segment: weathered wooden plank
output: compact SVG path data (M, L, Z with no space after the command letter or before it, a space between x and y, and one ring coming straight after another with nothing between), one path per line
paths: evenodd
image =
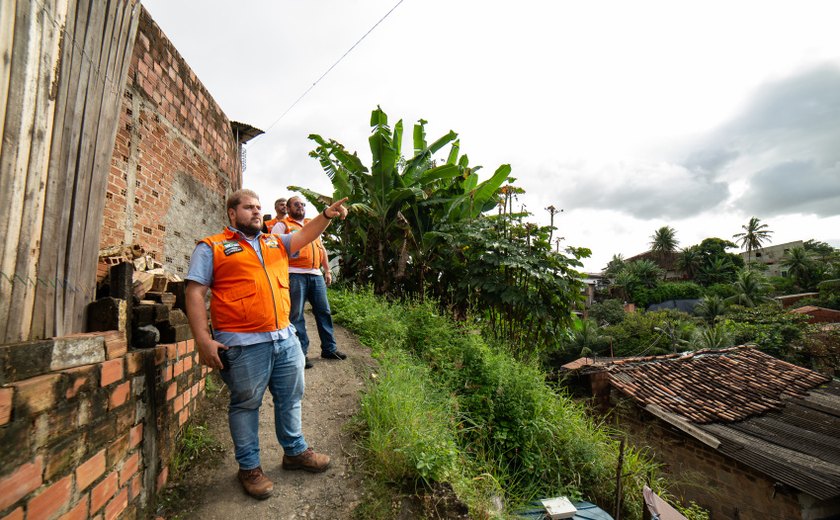
M64 321L67 293L73 289L73 273L69 271L67 262L69 245L72 239L70 230L72 226L72 210L77 172L79 145L81 138L81 121L84 110L90 61L84 54L83 45L88 32L90 0L76 2L76 12L74 17L68 19L68 32L72 25L72 31L66 39L71 46L71 71L65 88L68 96L65 114L65 127L61 145L61 153L56 174L64 177L60 181L62 185L57 195L61 203L57 211L61 211L56 222L59 227L55 277L59 286L54 303L55 308L52 315L55 321L53 329L56 336L63 336L71 332L65 332Z
M10 92L16 101L7 105L4 140L0 152L0 169L3 173L2 197L0 219L0 229L4 229L4 236L0 248L0 270L11 283L7 286L0 304L0 332L7 342L18 340L19 326L10 320L14 305L12 294L21 284L26 284L26 279L16 271L16 259L18 249L28 162L31 143L28 134L33 124L35 102L33 93L37 79L37 53L40 46L40 38L35 19L36 4L23 2L18 5L15 25L20 29L15 32L11 65Z
M54 122L55 101L52 92L53 75L60 55L60 27L66 15L66 2L51 0L36 16L37 31L41 34L41 45L37 55L38 66L36 75L35 106L33 117L29 163L27 171L16 265L16 272L26 279L27 283L14 285L13 298L14 304L9 320L19 328L17 335L23 340L30 338L35 290L38 282L37 261L44 210L45 189L50 148L50 139Z
M91 176L90 201L83 251L88 257L82 264L86 270L80 274L85 285L94 288L96 272L96 257L103 221L102 217L107 183L119 119L121 94L126 78L121 66L124 62L124 54L133 50L134 37L136 33L136 24L132 24L132 17L139 18L139 9L129 1L122 0L114 3L109 11L106 21L111 30L105 32L101 60L101 70L106 73L109 80L103 84L102 102L95 142L94 161L94 169ZM90 300L77 303L83 310ZM133 26L135 33L129 33Z
M9 82L11 70L11 60L15 23L16 0L0 0L0 143L2 140L6 108L8 100L9 89Z
M63 278L63 267L59 277L59 270L63 263L68 224L66 200L69 196L67 192L68 176L67 165L69 161L73 119L73 106L71 102L80 88L79 80L81 54L77 52L73 44L73 39L76 32L76 1L65 0L67 8L61 59L56 85L57 104L47 179L44 222L42 226L41 243L50 245L41 248L39 256L39 276L46 282L37 286L33 313L32 338L42 338L56 336L56 316L63 315L63 308L59 308L59 302L63 303L62 288L56 283Z
M83 270L85 235L88 224L88 208L90 201L96 135L102 101L102 80L98 79L102 47L102 35L106 26L107 4L93 1L90 8L89 28L84 45L85 54L90 58L91 65L88 70L87 84L82 121L81 135L71 215L72 222L67 261L68 273L72 273L75 290L65 293L64 334L84 328L84 306L80 303L89 299L84 293L86 289L79 278Z

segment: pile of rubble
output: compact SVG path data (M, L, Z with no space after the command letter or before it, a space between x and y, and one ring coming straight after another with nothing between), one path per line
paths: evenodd
M141 246L135 244L130 246L123 245L110 247L100 251L97 273L97 300L88 306L87 317L87 328L88 332L111 330L118 330L125 333L128 344L134 348L148 348L160 343L172 343L192 338L185 312L185 281L176 274L170 272Z

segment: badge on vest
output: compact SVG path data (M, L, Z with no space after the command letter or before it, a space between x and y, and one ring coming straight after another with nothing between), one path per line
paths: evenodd
M225 257L235 253L241 252L244 250L239 243L235 241L224 241L223 244Z
M264 241L265 246L269 248L279 248L279 243L277 239L272 236L273 237L266 238Z

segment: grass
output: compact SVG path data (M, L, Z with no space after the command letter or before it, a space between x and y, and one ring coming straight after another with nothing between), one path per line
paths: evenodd
M330 297L336 320L354 331L380 361L381 371L366 390L359 419L364 434L363 444L374 480L401 490L411 486L428 490L439 483L448 483L476 518L504 516L536 497L567 495L574 499L587 499L610 509L614 501L614 478L618 455L618 442L613 439L615 432L593 421L579 404L545 384L545 376L538 366L517 361L509 352L490 346L477 331L439 315L431 305L406 305L387 303L366 292L332 291ZM632 519L642 516L641 487L647 481L657 490L663 486L657 467L646 454L627 448L625 453L623 486L625 490L623 518ZM502 512L494 505L501 500L504 505Z

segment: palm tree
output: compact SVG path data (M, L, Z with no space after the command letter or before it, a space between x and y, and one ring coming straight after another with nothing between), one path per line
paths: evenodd
M814 263L815 259L813 254L809 251L802 247L792 247L785 255L781 262L782 266L786 267L790 275L798 286L804 289L809 288L812 284L812 280L815 267Z
M618 273L624 269L625 265L625 260L621 254L614 254L612 258L608 263L606 267L603 272L603 275L607 278L611 279L615 277Z
M676 231L671 226L662 226L651 237L652 241L650 242L651 252L658 254L660 259L664 259L664 256L675 251L679 241L676 238Z
M656 286L659 280L663 275L664 271L653 261L644 259L632 262L628 264L625 270L634 276L640 284L648 288L652 288Z
M760 274L748 269L743 269L738 273L736 282L732 285L737 293L732 297L725 299L726 303L733 303L747 307L753 307L761 303L772 301L773 300L765 295L769 285Z
M691 343L694 348L699 349L720 349L730 347L734 344L731 334L724 323L719 323L711 327L699 328L694 332Z
M695 314L701 317L709 323L714 323L716 318L724 313L726 305L724 299L716 295L709 295L703 297L693 310Z
M681 250L680 254L677 260L677 267L682 270L689 279L694 279L704 265L704 257L699 245L693 245Z
M748 253L748 260L747 262L748 268L751 261L751 254L754 249L760 248L763 243L769 241L770 236L773 232L769 230L767 224L761 224L759 218L752 216L747 225L742 225L743 232L735 234L732 237L738 239L742 248L746 248Z

